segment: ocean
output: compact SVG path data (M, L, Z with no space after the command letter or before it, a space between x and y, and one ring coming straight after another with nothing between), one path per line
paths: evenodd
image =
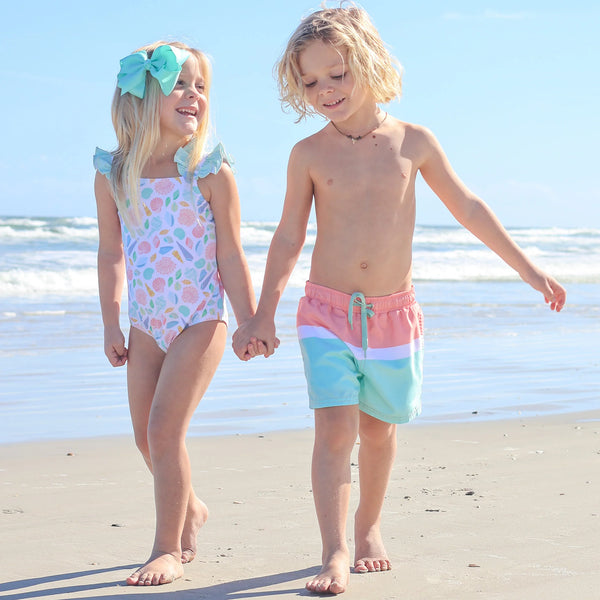
M423 422L512 418L537 414L583 411L600 407L600 229L519 228L508 231L537 264L552 274L568 289L567 306L559 315L549 310L542 298L468 232L458 227L417 226L414 243L414 285L425 314L426 356L422 414L410 427ZM0 443L127 434L131 432L126 392L125 368L113 369L104 356L96 276L97 225L96 218L62 218L0 217ZM281 345L275 356L242 363L228 346L221 365L190 426L190 435L236 434L312 427L312 414L308 407L301 359L295 332L295 311L307 277L316 228L311 223L304 249L279 306L276 322ZM276 223L243 222L242 239L258 295L268 248ZM122 327L127 330L126 306L123 302Z

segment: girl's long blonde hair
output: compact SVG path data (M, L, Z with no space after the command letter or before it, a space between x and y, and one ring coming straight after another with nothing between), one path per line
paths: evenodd
M365 87L371 91L377 103L387 103L401 95L401 66L389 52L365 10L352 5L347 7L327 8L317 11L304 18L292 35L282 56L275 67L281 102L284 108L291 107L299 116L298 122L308 115L315 114L315 110L306 102L305 93L299 61L300 54L310 43L317 40L330 44L339 51L346 50L348 67L358 86Z
M141 224L143 215L142 204L140 199L139 186L142 170L160 141L160 112L162 91L156 79L147 72L145 96L141 99L129 93L122 94L118 86L113 97L111 113L118 144L117 148L113 155L110 183L118 210L128 229L132 231ZM204 79L207 108L190 143L191 147L188 169L190 175L202 157L208 133L209 97L211 78L211 66L207 56L200 51L180 42L171 42L160 41L139 48L137 51L145 50L150 58L154 50L160 46L167 44L190 52L197 60Z

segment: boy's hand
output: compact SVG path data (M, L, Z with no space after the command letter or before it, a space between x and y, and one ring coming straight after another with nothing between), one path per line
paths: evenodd
M551 310L555 310L556 312L560 312L566 303L566 291L557 281L550 277L549 276L547 283L547 290L544 296L546 303L550 304Z
M562 310L566 302L566 290L553 278L541 271L538 271L531 280L527 281L532 287L543 294L546 303L550 305L551 310L558 312Z

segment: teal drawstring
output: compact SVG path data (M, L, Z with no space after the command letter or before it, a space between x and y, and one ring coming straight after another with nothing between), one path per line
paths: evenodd
M366 359L368 344L367 317L374 317L373 304L371 303L367 303L364 294L357 292L352 294L349 304L348 315L348 320L352 330L353 330L353 308L356 306L360 307L361 311L361 322L362 348Z

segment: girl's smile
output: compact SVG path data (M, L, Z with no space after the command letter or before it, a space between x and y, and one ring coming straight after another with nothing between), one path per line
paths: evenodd
M196 131L205 115L207 106L207 99L204 92L204 77L200 70L199 63L192 54L183 65L180 75L173 91L167 96L162 98L160 116L161 138L172 138L178 145L184 145Z
M183 115L189 115L194 117L197 115L198 111L197 109L193 107L188 107L190 108L178 108L177 111L178 112Z

